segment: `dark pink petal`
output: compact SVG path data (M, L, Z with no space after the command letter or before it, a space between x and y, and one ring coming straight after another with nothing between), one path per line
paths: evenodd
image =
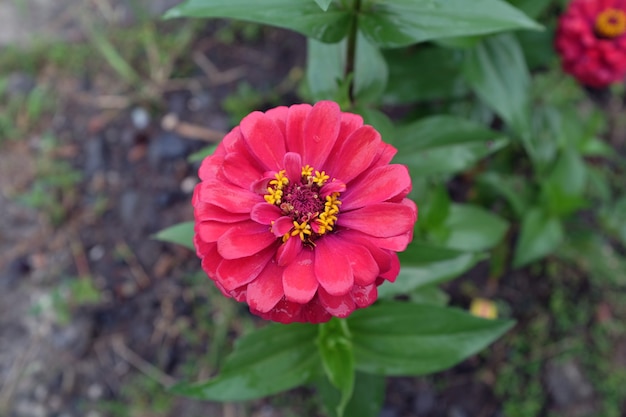
M289 108L286 127L286 140L287 150L293 152L303 155L305 150L304 125L306 119L312 108L312 106L308 104L302 104L298 105L294 105Z
M263 312L268 312L283 298L284 294L282 283L282 269L272 259L265 267L255 280L248 284L247 289L247 301L251 309Z
M276 171L267 171L269 172L264 172L262 176L256 181L251 184L249 190L254 193L258 195L265 195L268 193L267 189L271 180L275 179Z
M201 264L202 268L210 278L214 280L217 276L216 271L221 261L221 257L217 251L217 244L212 242L211 243L203 242L199 239L197 234L194 239L195 246L197 251L199 252L199 256L202 260Z
M347 190L340 196L343 203L342 209L347 210L365 206L370 204L382 202L401 193L408 193L411 186L411 179L406 166L394 164L376 168L369 172L358 180L348 185Z
M369 285L367 286L355 286L351 293L353 299L356 305L360 308L364 308L369 306L375 302L377 298L377 285Z
M232 183L246 190L251 190L251 185L260 178L262 177L263 171L258 168L256 161L252 161L246 156L241 153L229 153L225 158L221 170L222 176Z
M195 230L197 234L203 241L208 242L215 242L223 235L229 230L237 225L242 224L247 224L247 222L237 223L224 223L216 221L204 221L196 223Z
M300 154L292 152L287 152L284 157L283 163L286 173L286 175L290 182L297 182L301 180L302 174L302 160Z
M217 279L226 290L231 291L248 283L255 279L264 268L271 258L275 255L274 247L270 247L254 255L248 257L231 260L225 259L221 261L216 271Z
M318 288L319 299L324 308L332 315L340 318L344 318L350 315L354 310L356 308L354 300L350 294L340 295L334 295L330 294L322 288Z
M376 245L376 240L381 240L383 239L373 238L370 236L354 230L343 230L340 235L342 240L361 245L368 249L378 265L379 273L383 273L391 268L391 258L392 254L389 250L383 249Z
M235 144L243 139L243 135L242 135L240 127L236 126L225 136L213 155L220 154L224 154L232 152L235 150ZM221 152L218 153L218 150L222 147Z
M375 168L375 167L388 165L396 154L397 153L397 149L391 145L383 142L370 168Z
M237 301L240 302L245 302L247 298L247 285L243 286L235 289L229 292L229 295Z
M266 202L262 202L255 205L252 209L250 214L250 218L260 224L269 225L273 222L277 220L282 215L281 211L276 205L270 204Z
M342 141L338 144L342 145L345 140L356 130L363 126L363 119L360 115L351 113L341 113L340 130L338 137L338 141Z
M379 274L379 268L377 263L368 249L361 245L351 243L347 241L342 241L342 245L344 246L344 250L348 257L354 277L354 284L364 286L372 284Z
M412 231L396 236L383 238L370 236L372 243L383 249L387 249L396 252L401 252L405 250L407 246L412 240Z
M285 266L293 262L296 257L301 251L303 247L302 241L297 237L292 237L286 242L279 246L276 259L279 266Z
M332 180L323 185L321 189L320 190L320 195L325 198L325 197L330 195L335 192L342 192L346 190L346 185L343 181L337 180Z
M257 310L251 310L252 313L259 316L264 319L286 324L305 321L301 317L302 304L291 302L283 298L269 311L264 313Z
M293 227L293 221L290 217L285 216L278 218L272 226L272 230L275 236L281 237L290 231Z
M217 181L205 181L200 183L200 190L198 196L200 201L213 204L234 213L249 213L254 205L259 202L264 201L262 197L249 191Z
M335 295L343 295L349 292L354 283L353 273L351 269L350 262L341 245L341 241L330 235L327 235L316 241L314 266L314 270L318 283L329 293Z
M395 282L396 279L400 271L401 264L397 255L398 254L392 253L391 261L391 266L389 270L382 274L381 273L381 277L391 282Z
M301 311L301 317L302 321L309 322L314 324L327 322L332 318L331 314L327 311L321 303L318 296L316 296L308 303L304 305Z
M347 183L356 177L369 167L376 156L381 144L381 139L380 135L373 127L366 125L353 132L347 139L339 151L330 155L325 165L325 167L331 176Z
M337 103L329 101L320 101L314 105L305 122L304 127L304 133L305 149L302 155L304 164L308 164L316 169L320 170L330 151L333 147L339 133L341 113Z
M206 181L215 179L220 168L223 163L225 155L212 155L207 157L203 160L199 169L199 176L202 181Z
M194 216L197 221L207 221L214 220L227 223L232 223L246 220L250 217L248 213L233 213L209 203L199 201L194 204Z
M413 210L408 206L396 203L379 203L366 206L359 209L347 212L341 212L338 218L337 225L347 228L357 230L375 237L392 237L404 234L413 229L415 216Z
M268 226L251 221L235 225L231 228L218 239L218 252L226 259L235 259L250 256L266 248L276 242L276 238L270 231Z
M314 296L318 287L318 282L314 272L314 253L310 250L306 249L301 251L294 261L285 267L282 277L285 296L287 300L303 304L309 302Z
M257 158L267 169L279 171L281 168L283 157L286 151L285 146L285 140L281 131L273 120L260 112L253 112L244 118L240 123L240 127L245 140L252 152Z
M231 293L224 288L218 281L213 281L216 286L223 295L228 298L232 298L232 297Z
M280 106L269 110L265 112L265 115L272 119L281 131L284 137L286 136L286 124L288 113L289 108L285 106Z

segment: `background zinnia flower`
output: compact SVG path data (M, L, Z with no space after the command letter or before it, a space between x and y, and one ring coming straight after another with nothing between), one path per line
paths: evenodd
M626 72L626 0L573 0L560 18L556 35L555 46L561 56L563 70L578 79L582 84L592 87L601 88L624 79Z
M225 137L214 153L203 161L199 173L201 181L195 188L193 202L196 224L194 242L204 270L224 295L249 304L251 312L264 318L285 323L297 321L318 323L329 320L332 316L347 317L353 310L371 305L377 298L377 286L386 280L394 281L399 271L397 252L404 250L410 241L417 216L417 206L406 197L411 188L411 180L406 166L389 164L397 150L383 141L374 127L364 125L361 116L342 112L335 102L323 101L313 105L304 104L251 113Z

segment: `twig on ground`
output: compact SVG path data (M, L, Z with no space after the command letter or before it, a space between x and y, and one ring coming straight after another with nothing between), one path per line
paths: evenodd
M161 125L164 130L174 132L183 137L201 140L213 143L218 142L224 137L225 133L220 131L197 125L186 122L180 121L176 115L172 113L167 113L162 120Z
M111 344L114 350L119 356L131 365L146 375L160 383L164 387L168 388L175 384L176 380L145 360L129 348L128 348L120 334L112 338Z

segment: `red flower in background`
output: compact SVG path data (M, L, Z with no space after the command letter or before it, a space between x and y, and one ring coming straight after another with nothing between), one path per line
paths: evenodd
M555 46L561 57L564 71L571 74L583 84L592 87L601 88L622 80L626 73L626 0L573 0L569 5L566 11L560 18L556 36Z
M410 242L418 208L406 196L411 188L411 180L406 167L389 163L396 152L395 148L381 141L379 133L355 114L341 112L336 103L325 101L312 106L304 104L251 113L225 137L214 153L203 161L199 173L201 181L195 188L193 202L196 224L194 242L204 270L225 296L248 303L251 312L266 319L282 322L325 322L333 316L347 317L353 310L371 305L377 298L377 286L386 280L394 281L399 271L398 251L403 251Z

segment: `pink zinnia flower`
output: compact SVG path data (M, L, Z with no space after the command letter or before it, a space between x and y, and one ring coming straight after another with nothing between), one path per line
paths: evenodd
M559 20L555 41L556 48L561 56L563 70L578 79L582 84L592 87L601 88L624 79L626 72L626 0L573 0Z
M346 317L357 308L369 306L377 299L377 286L386 280L394 281L399 271L397 252L404 250L410 241L417 216L417 206L406 197L411 188L411 180L406 166L389 164L397 149L382 142L379 134L372 126L364 125L361 116L341 112L336 102L322 101L313 106L306 104L274 108L265 113L252 112L224 138L213 155L203 161L199 173L201 181L195 188L193 199L196 224L194 242L204 270L225 296L248 303L251 312L263 318L280 322L325 322L333 316Z

